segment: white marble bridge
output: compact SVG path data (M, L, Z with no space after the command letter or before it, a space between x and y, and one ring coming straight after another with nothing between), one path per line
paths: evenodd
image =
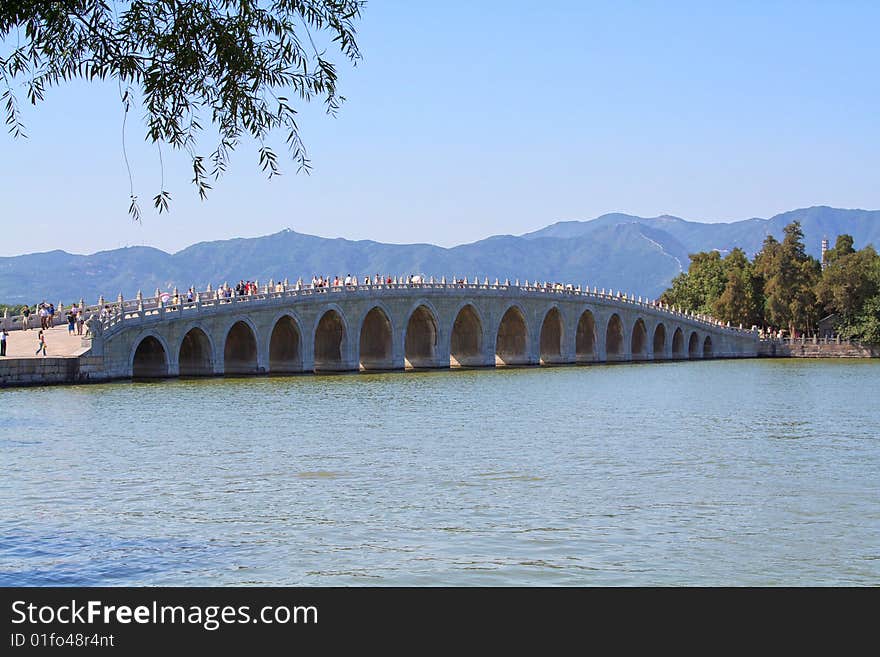
M259 293L228 298L211 289L198 293L193 300L165 305L159 297L118 300L97 316L98 307L90 308L91 348L80 356L78 380L133 378L395 370L426 368L516 366L745 357L757 356L758 333L728 326L714 320L629 296L560 286L495 283L448 283L444 281L323 287L279 285L263 286Z

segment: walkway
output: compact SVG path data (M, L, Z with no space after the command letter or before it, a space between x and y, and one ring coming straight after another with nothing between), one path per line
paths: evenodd
M87 348L82 346L82 336L69 335L67 325L50 328L44 332L47 348L47 357L72 357L80 354ZM18 330L9 332L7 339L7 358L42 358L42 356L35 356L37 345L38 327L25 331Z

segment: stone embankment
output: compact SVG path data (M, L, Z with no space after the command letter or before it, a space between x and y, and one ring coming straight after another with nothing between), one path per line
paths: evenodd
M46 356L35 354L39 329L21 330L17 328L8 332L6 356L0 359L0 387L56 384L61 383L72 383L86 379L90 370L100 364L99 359L90 358L86 355L91 346L91 340L74 334L69 334L66 324L45 330Z
M853 342L833 339L803 338L799 339L763 340L759 343L758 352L758 357L795 358L875 358L880 357L880 345L865 345Z

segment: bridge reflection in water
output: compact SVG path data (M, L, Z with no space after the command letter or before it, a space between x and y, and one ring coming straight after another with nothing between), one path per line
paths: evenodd
M431 368L548 365L626 361L750 357L756 356L758 340L755 332L724 326L717 321L622 295L570 288L481 283L470 284L426 283L313 288L265 288L261 294L225 298L208 289L192 301L164 307L158 298L117 302L109 316L89 322L95 336L88 357L96 378L285 374L308 372L371 371Z

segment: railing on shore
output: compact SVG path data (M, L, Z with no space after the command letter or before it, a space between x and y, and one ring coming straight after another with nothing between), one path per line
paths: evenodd
M782 345L804 345L808 344L821 345L844 345L861 346L860 342L849 339L842 338L838 335L833 336L822 336L824 337L814 336L808 337L804 336L795 338L789 337L780 338L774 337L760 337L760 342L765 343L770 343Z
M559 295L563 297L583 298L636 305L677 318L738 334L754 334L753 330L734 327L705 315L694 313L653 300L623 293L570 285L509 282L473 281L447 282L444 276L440 281L380 283L321 286L283 283L265 285L250 294L238 294L224 287L212 289L210 285L204 290L196 292L190 301L187 293L146 297L138 293L135 299L123 299L121 295L114 301L105 301L102 296L98 304L85 306L84 314L88 320L99 320L103 332L121 329L123 322L153 317L170 319L183 313L218 307L228 304L263 303L285 298L296 299L322 295L348 294L366 292L372 295L389 291L419 289L452 289L476 291L486 290L515 292L528 295ZM3 318L4 326L11 319L13 325L7 329L20 328L20 317ZM64 316L55 316L54 325L66 324ZM30 326L39 325L39 320L32 315ZM170 297L166 302L162 297Z

